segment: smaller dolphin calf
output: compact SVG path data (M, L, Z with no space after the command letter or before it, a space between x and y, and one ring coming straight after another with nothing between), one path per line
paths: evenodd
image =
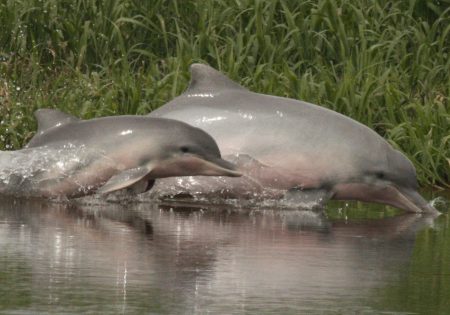
M81 120L57 110L43 109L35 113L39 125L37 133L24 150L0 152L0 193L31 196L55 197L59 196L78 197L96 192L107 193L128 187L138 193L146 191L152 186L154 179L163 177L197 175L214 176L240 176L232 164L222 159L217 145L213 138L204 131L179 121L139 116L124 116L106 117L89 120Z

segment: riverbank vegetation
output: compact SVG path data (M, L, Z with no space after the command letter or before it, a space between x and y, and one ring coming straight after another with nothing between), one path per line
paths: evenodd
M179 94L186 88L189 79L188 66L194 62L206 62L253 91L300 99L325 106L349 116L371 127L408 155L414 163L422 186L450 187L450 16L449 1L419 0L415 1L323 0L315 1L201 0L147 1L125 0L30 0L22 1L0 0L0 149L19 149L30 139L37 127L32 112L41 107L54 107L84 118L120 114L146 114Z

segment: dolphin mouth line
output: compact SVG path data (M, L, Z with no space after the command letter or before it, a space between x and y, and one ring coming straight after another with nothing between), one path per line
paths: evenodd
M238 177L244 175L236 169L236 165L219 157L212 156L201 156L193 154L187 154L185 155L175 157L164 162L156 163L151 172L149 178L157 179L158 178L192 176L215 176Z
M391 187L397 196L397 197L400 202L401 203L406 205L409 211L413 212L422 213L423 211L424 210L420 208L413 202L395 186L391 186Z
M199 159L204 161L205 165L211 168L211 170L218 171L224 174L218 176L239 177L243 175L241 172L236 169L236 166L232 163L220 158L204 159L200 157L196 157Z
M435 214L440 214L440 212L436 209L423 198L417 191L413 190L407 190L401 191L403 190L399 188L394 186L390 186L396 194L398 199L400 203L404 205L408 209L402 208L412 212L420 213Z
M216 166L217 168L217 166L224 170L227 174L226 176L234 177L238 177L242 176L242 173L237 169L236 165L221 158L217 158L217 159L208 160L204 160Z
M343 183L334 187L334 194L332 198L338 200L357 200L365 202L372 202L389 205L409 212L418 213L438 214L441 213L432 206L413 188L404 188L391 184L378 188L368 184L358 183Z

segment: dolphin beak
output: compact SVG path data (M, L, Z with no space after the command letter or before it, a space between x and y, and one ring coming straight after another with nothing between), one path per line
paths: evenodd
M397 187L394 188L395 192L395 200L397 204L398 202L398 207L411 212L423 213L436 214L440 214L440 212L427 202L416 190L409 188L403 188Z
M220 158L212 157L214 158L210 158L207 160L203 160L205 169L206 170L204 175L221 176L238 177L242 176L242 173L238 171L237 170L235 165L221 158Z
M158 178L182 176L219 176L238 177L243 175L237 170L235 165L216 156L202 156L191 154L186 154L184 155L175 157L165 161L161 161L154 166L150 174L150 178Z
M333 199L340 200L356 200L386 204L409 212L433 214L437 216L440 212L432 206L413 188L405 188L390 184L379 186L357 183L345 183L334 186L334 192Z

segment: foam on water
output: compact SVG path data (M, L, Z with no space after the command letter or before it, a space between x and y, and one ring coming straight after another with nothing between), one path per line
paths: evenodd
M226 206L233 209L258 209L299 210L311 210L322 209L325 200L319 198L315 199L307 198L303 201L301 196L298 198L286 198L286 192L281 190L265 189L257 192L253 191L249 187L250 192L240 191L241 195L232 189L227 189L215 190L216 184L222 184L227 181L222 177L208 177L190 176L185 177L157 179L155 185L149 192L136 195L125 190L121 190L107 195L92 195L83 197L77 199L77 203L83 205L101 205L107 203L129 204L154 203L164 203L172 205L199 206L213 205L220 206Z
M49 147L45 146L14 151L0 151L0 192L4 194L9 194L25 196L35 196L40 194L40 189L44 182L52 181L56 182L72 176L83 167L95 160L104 157L101 151L89 149L82 145L77 145L69 143L58 147Z
M449 210L450 206L450 201L447 199L441 196L439 196L435 198L431 200L430 199L429 205L430 205L435 208L439 211L443 212L447 212Z
M322 207L324 201L321 195L315 196L299 193L294 194L295 198L286 194L286 190L269 188L262 185L256 180L250 176L246 175L236 178L227 177L193 176L157 179L153 187L150 192L142 195L140 200L152 200L156 199L168 202L184 203L226 205L238 208L267 208L300 209L309 210ZM268 166L246 154L235 154L222 157L228 161L237 165L240 170L247 170L243 173L257 173Z

